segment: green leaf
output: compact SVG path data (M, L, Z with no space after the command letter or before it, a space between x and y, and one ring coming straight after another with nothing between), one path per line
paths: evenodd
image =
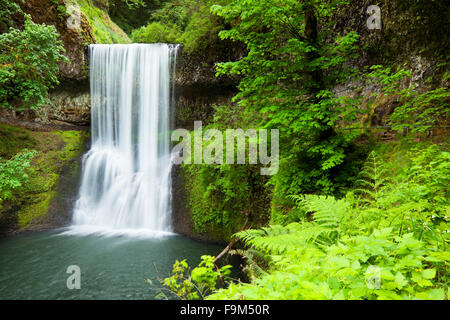
M422 274L423 278L428 279L433 279L436 275L436 269L427 269L423 270Z
M408 282L404 276L399 272L397 272L395 276L395 283L397 284L399 289L400 289L407 285L408 283Z

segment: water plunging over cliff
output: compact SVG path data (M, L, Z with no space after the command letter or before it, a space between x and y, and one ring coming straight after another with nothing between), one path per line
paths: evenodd
M90 60L91 116L92 147L83 160L83 170L79 198L75 206L74 219L75 228L93 231L121 231L162 233L170 231L171 199L170 119L171 95L171 81L175 68L177 47L165 44L132 44L128 45L93 45L89 46Z

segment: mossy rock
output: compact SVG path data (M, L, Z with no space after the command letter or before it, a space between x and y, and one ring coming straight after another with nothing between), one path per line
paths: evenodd
M38 222L36 221L45 217L48 211L51 201L55 195L55 191L48 191L50 192L40 193L35 196L34 203L24 206L18 213L18 229L24 229L32 224Z
M89 22L92 27L96 43L108 44L111 43L129 43L130 40L126 33L112 21L107 13L96 6L95 6L93 2L89 0L76 0L77 4L80 6L81 10L86 16Z
M88 56L87 45L95 43L129 43L130 40L124 31L119 28L110 18L106 11L104 11L97 7L92 0L27 0L20 3L23 11L31 16L33 21L40 24L42 23L55 26L61 37L65 50L65 55L70 61L70 63L60 62L59 67L60 74L59 77L62 80L87 80L89 75ZM79 20L79 27L74 28L68 26L69 19L74 15L74 11L80 12ZM24 16L17 15L13 17L14 25L19 27L23 25L24 21ZM96 1L97 5L101 5L104 1ZM79 8L73 10L71 7Z
M5 158L11 158L17 153L26 149L37 151L27 171L29 178L27 183L20 189L14 192L14 198L0 207L0 219L10 222L5 226L3 223L0 232L8 232L14 230L23 230L51 224L46 218L53 201L58 197L59 185L62 173L74 178L79 168L78 162L85 149L85 142L88 136L88 132L82 131L61 131L39 132L1 124L0 129L0 153ZM16 217L1 217L6 215L13 215Z

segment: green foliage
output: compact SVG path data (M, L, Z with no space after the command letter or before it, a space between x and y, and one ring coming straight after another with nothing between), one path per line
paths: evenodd
M0 204L5 200L12 199L14 191L22 187L28 180L28 175L26 170L30 165L30 161L36 153L35 151L29 151L27 152L19 153L15 155L12 159L8 160L4 160L0 157Z
M11 158L18 153L22 152L25 149L34 149L36 144L34 140L31 138L29 133L25 130L19 127L14 127L0 124L0 158Z
M376 152L372 151L369 155L367 161L360 174L361 179L357 180L357 184L362 187L354 190L363 195L362 201L366 201L370 204L374 201L378 201L379 197L379 192L382 187L386 185L387 181L386 174L386 170L384 167L383 163Z
M214 4L221 3L225 3L228 1L220 0L201 0L196 3L192 15L190 15L187 25L182 35L179 39L179 43L183 44L185 49L189 53L197 53L204 52L208 46L214 46L219 40L218 33L224 26L220 19L219 19L210 12L210 7Z
M16 105L19 105L18 109L37 109L48 101L48 89L59 83L57 78L58 68L58 62L63 61L68 61L63 54L64 50L62 43L58 38L59 36L54 26L41 25L33 23L27 15L23 31L11 28L9 32L0 34L0 107L12 107L10 102L14 101Z
M376 230L368 236L364 235L346 238L331 246L323 247L304 245L291 250L282 255L273 254L270 272L266 275L257 279L251 284L232 284L225 290L220 290L207 299L331 299L337 300L350 299L390 299L445 299L447 275L439 274L435 266L441 266L448 267L450 256L445 252L433 252L426 249L425 243L416 239L410 234L406 234L400 237L393 236L392 230L388 229ZM380 279L380 287L375 286L378 279Z
M179 261L177 259L173 266L172 275L164 279L158 279L162 284L166 286L169 292L176 295L180 300L191 300L202 299L216 288L220 278L222 280L230 275L231 266L229 265L218 268L214 263L214 257L206 255L201 256L202 260L198 266L191 270L185 260ZM164 291L160 289L160 294L156 297L168 298ZM150 279L146 279L148 284L153 285L153 283Z
M131 35L132 31L133 30L141 27L147 25L149 18L154 12L162 7L167 1L165 0L146 0L138 1L143 4L139 6L136 0L136 5L127 5L127 1L121 0L108 0L109 7L108 8L108 13L112 20L123 30L128 34ZM128 3L133 4L129 2Z
M350 131L339 131L340 127L354 120L358 110L357 106L358 98L351 98L347 96L338 97L332 92L332 88L357 72L346 63L356 57L355 51L358 35L353 32L329 40L331 32L326 21L337 9L336 3L342 4L346 1L329 2L325 1L258 1L236 0L225 6L213 6L212 11L234 27L229 30L224 30L219 33L221 38L246 43L248 55L239 61L219 64L217 74L225 74L238 75L243 77L239 85L240 92L235 98L241 107L260 113L262 119L257 125L266 128L276 128L280 130L280 172L270 181L274 187L274 205L283 207L286 203L285 195L315 192L332 193L344 185L349 172L342 169L353 147L352 142L358 133ZM323 28L319 28L313 21L323 22Z
M51 0L51 1L54 5L55 6L58 13L58 17L62 20L60 21L66 21L67 17L68 17L67 8L63 2L61 5L59 0Z
M449 176L450 168L448 164L449 152L440 148L436 145L431 145L425 148L414 147L409 154L411 159L408 170L399 175L395 183L384 188L382 194L377 202L379 208L387 213L382 221L382 225L395 225L401 232L413 232L420 239L426 237L438 247L446 248L448 242L447 225L449 205L448 200L450 195L449 186Z
M220 20L210 12L210 7L215 3L222 3L227 2L222 0L200 0L178 1L167 1L161 8L153 12L149 20L149 24L146 26L133 31L132 36L133 42L143 42L152 43L159 42L180 43L184 45L184 50L189 53L201 53L218 41L218 32L224 27Z
M260 174L261 165L213 164L186 164L182 166L185 176L186 186L194 231L211 236L216 240L230 241L232 234L242 229L247 219L250 225L259 226L267 222L269 213L268 191L266 187L267 177ZM202 130L215 129L223 132L227 129L234 128L245 128L247 115L243 115L241 110L233 106L214 106L214 122ZM210 143L203 142L203 153ZM244 154L248 157L248 143ZM223 155L226 156L226 145L224 145Z
M4 200L0 207L0 231L22 229L36 223L46 216L52 200L57 193L60 173L64 171L68 179L69 173L74 178L78 168L78 160L84 150L84 140L87 136L86 132L70 131L50 132L32 131L19 127L0 125L0 153L2 168L7 168L1 172L1 194L7 193L8 197L0 196ZM16 159L16 157L25 161L11 162L2 159ZM31 158L30 152L26 151L31 149L36 150ZM10 180L20 180L20 186L15 182ZM27 175L26 179L23 174Z
M303 220L285 226L273 225L257 230L246 230L237 234L248 248L249 253L239 250L244 257L254 257L256 252L264 259L248 259L251 271L251 284L231 283L228 288L216 291L209 299L424 299L445 299L448 287L450 258L447 247L450 240L448 226L449 194L448 190L450 171L446 146L431 145L426 147L419 145L410 151L398 150L395 156L403 156L409 161L401 164L401 168L394 167L392 162L383 161L389 153L385 150L382 157L374 152L370 154L361 174L355 190L342 199L315 195L292 196L302 214ZM395 172L395 176L389 177L390 172Z
M450 92L448 87L442 87L422 93L415 92L411 93L412 97L402 97L404 100L401 106L397 107L391 116L390 119L394 129L399 130L406 128L410 129L411 132L424 132L433 126L447 124L449 116L449 110L448 106L450 101Z
M132 35L132 41L138 43L176 43L181 34L181 32L176 25L167 25L157 22L153 22L144 27L137 29L133 30Z
M129 8L136 8L145 7L146 5L144 1L142 0L121 0L124 1Z
M398 105L390 117L388 123L391 124L394 130L402 130L407 129L412 132L425 132L434 126L446 125L448 121L449 113L450 92L447 86L424 91L415 84L411 83L407 85L408 81L411 76L410 72L400 68L394 72L390 67L385 68L379 65L370 67L371 71L368 75L369 79L381 85L383 94L395 97Z
M128 43L131 41L126 34L115 24L111 20L107 13L95 6L92 0L76 0L80 7L82 12L85 14L93 30L96 43L112 44L115 43Z
M0 32L7 30L11 25L12 19L10 18L16 14L21 13L22 13L22 11L19 5L19 3L23 1L21 0L0 0Z
M149 21L150 23L154 22L167 23L171 24L177 27L181 30L185 29L189 22L190 17L190 13L192 13L193 7L192 8L193 1L182 1L184 2L176 1L166 1L159 9L154 11L151 15Z

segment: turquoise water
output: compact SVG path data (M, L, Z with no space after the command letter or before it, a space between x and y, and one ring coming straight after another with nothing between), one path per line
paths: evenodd
M218 246L194 241L178 235L172 235L159 238L142 238L125 236L75 235L64 235L61 230L54 230L22 235L0 239L0 299L155 299L158 290L144 281L148 278L152 279L154 284L159 284L155 280L157 276L166 277L170 272L175 259L186 259L190 265L197 265L200 261L200 257L205 254L216 255L224 248ZM66 273L69 265L76 265L80 267L81 273L81 289L68 289L66 283L71 274Z

